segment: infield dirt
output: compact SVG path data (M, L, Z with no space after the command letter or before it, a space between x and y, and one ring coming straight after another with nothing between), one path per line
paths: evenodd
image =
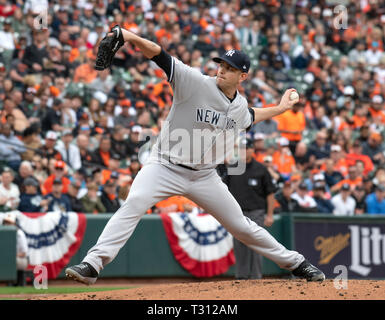
M264 279L262 280L236 280L192 282L157 284L145 285L130 289L110 291L80 293L76 294L56 295L51 295L44 297L30 297L31 299L46 300L70 300L74 299L79 300L385 300L385 280L349 280L347 283L347 288L337 289L333 280L327 280L321 283L308 282L301 280Z

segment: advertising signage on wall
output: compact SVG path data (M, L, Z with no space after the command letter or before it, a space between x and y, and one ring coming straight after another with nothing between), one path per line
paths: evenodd
M294 241L295 249L300 252L315 265L321 269L328 278L335 278L337 274L338 266L345 266L348 272L348 278L385 278L385 220L381 223L375 222L371 223L356 221L345 222L336 220L316 221L309 220L305 221L294 221Z

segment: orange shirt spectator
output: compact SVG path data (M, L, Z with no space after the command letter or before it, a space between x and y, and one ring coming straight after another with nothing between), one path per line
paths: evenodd
M357 186L361 186L363 182L362 176L358 176L358 171L356 166L355 165L351 165L348 169L348 176L347 178L342 180L337 183L331 188L331 192L336 193L334 192L338 192L341 189L344 184L348 184L351 188L351 190L354 190Z
M130 31L135 32L137 32L138 28L138 25L135 23L134 22L130 23L125 22L124 24L123 22L123 28Z
M349 166L346 160L347 159L340 159L336 161L333 167L334 170L339 172L344 176L346 176L348 171L348 166ZM321 171L324 172L326 171L326 165L327 164L323 163L320 168Z
M351 189L352 190L353 190L358 186L362 186L362 181L363 183L362 177L357 177L354 179L349 179L351 178L345 179L340 181L332 187L332 191L334 192L341 189L342 187L345 183L350 185Z
M101 182L103 185L108 181L112 179L116 181L119 179L119 171L112 171L108 169L103 169L101 172Z
M278 129L281 133L281 136L286 138L290 141L300 141L302 138L302 132L304 131L306 124L305 116L303 112L299 110L295 105L292 110L289 110L274 119L278 121Z
M369 111L371 115L371 116L374 120L374 118L379 118L381 123L384 124L385 124L385 114L383 110L375 110L372 108L370 108Z
M96 70L94 69L93 64L94 66L94 61L90 58L90 62L79 65L75 70L74 77L74 82L79 82L90 83L95 79L97 78L98 74Z
M353 115L352 119L353 123L352 127L354 128L352 129L358 129L360 128L366 123L367 119L365 116Z
M279 149L273 153L273 163L276 168L281 174L286 175L290 175L292 172L295 166L295 160L290 151L288 147L289 143L288 139L281 137L279 140Z
M350 166L355 165L356 161L359 160L363 162L364 164L364 175L366 175L371 172L374 168L374 165L370 157L366 155L362 154L362 146L360 142L359 141L355 141L352 148L350 153L346 154L345 159L346 159L346 163Z
M372 99L372 105L369 109L370 114L373 119L378 118L380 119L381 123L385 124L385 113L383 109L383 100L382 96L378 95L374 95Z
M72 62L70 63L74 62L79 55L80 54L79 49L75 47L76 48L72 48L70 52L69 61L70 62Z
M156 208L160 209L161 213L164 212L186 212L185 205L188 205L194 207L198 207L195 203L188 199L182 196L173 196L161 201L156 204Z
M103 163L107 166L109 165L110 156L111 156L109 151L105 152L104 153L101 149L99 152L100 156L102 159Z
M62 193L67 193L68 191L68 186L70 185L71 181L67 178L64 176L65 164L63 161L59 160L58 162L57 160L54 166L54 174L50 175L45 181L41 187L43 196L44 195L46 195L52 192L52 188L54 180L58 178L61 179L62 183Z
M164 37L165 37L169 40L173 39L172 38L172 36L170 32L169 32L165 29L159 29L159 30L155 32L155 36L157 37L157 41L160 42L160 40Z

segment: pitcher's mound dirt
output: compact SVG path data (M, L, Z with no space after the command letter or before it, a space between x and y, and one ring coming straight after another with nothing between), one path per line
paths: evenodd
M368 300L385 300L385 281L381 280L349 280L347 284L347 288L336 289L333 280L327 280L321 283L307 282L303 280L279 280L266 279L262 280L248 280L236 281L238 280L207 282L176 283L170 284L158 284L136 288L123 290L96 292L50 296L37 299L52 300L68 300L72 299L81 300L315 300Z

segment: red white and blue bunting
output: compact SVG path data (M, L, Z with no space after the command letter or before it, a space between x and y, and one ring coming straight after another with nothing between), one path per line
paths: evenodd
M29 256L29 264L28 269L33 269L35 266L42 265L46 267L48 272L48 279L55 279L66 265L70 262L71 257L78 251L84 236L86 227L86 215L73 212L24 213L15 211L12 213L16 215L18 227L26 234L28 244Z
M161 215L162 220L171 249L176 259L181 265L185 269L193 275L197 277L212 277L226 272L230 266L235 263L235 259L233 251L233 242L232 237L219 223L215 218L208 214L180 213L166 213Z

